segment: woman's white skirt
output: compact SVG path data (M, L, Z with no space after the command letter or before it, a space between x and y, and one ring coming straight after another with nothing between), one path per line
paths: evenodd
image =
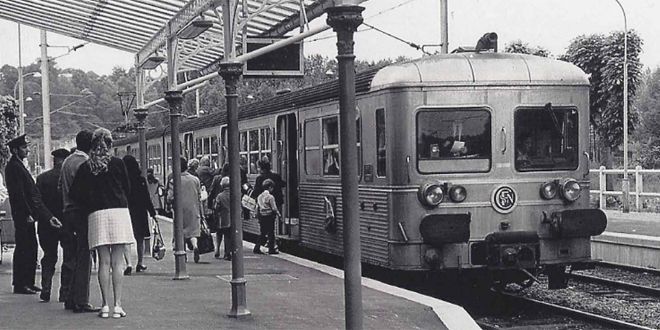
M114 208L95 211L88 216L88 236L89 248L93 249L99 246L117 244L133 244L134 238L130 216L128 208Z

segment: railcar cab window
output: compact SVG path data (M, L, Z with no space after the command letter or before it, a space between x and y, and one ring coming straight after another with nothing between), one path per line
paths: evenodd
M490 112L483 108L443 108L441 109L421 109L417 114L417 154L418 170L422 173L450 173L473 172L489 172L491 164L491 117Z
M548 104L544 107L522 108L516 110L514 121L515 143L515 166L517 171L541 171L564 170L575 170L578 166L578 113L575 108L557 107Z

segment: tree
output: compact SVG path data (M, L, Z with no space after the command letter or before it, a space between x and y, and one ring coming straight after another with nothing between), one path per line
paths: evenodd
M15 100L10 96L0 96L0 171L4 174L4 169L10 156L10 151L6 144L17 135L17 105Z
M639 122L638 129L635 136L640 145L640 164L645 168L660 168L660 66L653 71L648 70L644 75L639 88L640 92L634 103L635 108L639 115Z
M569 46L567 52L561 59L568 61L578 66L586 73L590 75L590 117L591 123L597 134L599 143L607 150L606 166L611 166L611 148L615 148L621 145L623 141L623 76L624 34L620 31L615 31L606 36L602 34L584 35L575 38ZM628 33L628 100L629 106L628 119L630 132L633 132L636 126L637 118L635 111L630 106L634 99L641 72L641 65L639 58L642 46L642 40L635 31L631 29Z
M529 46L529 43L524 42L519 39L509 42L505 47L504 52L509 53L514 53L529 54L544 57L550 57L550 52L546 49L540 46L532 47Z

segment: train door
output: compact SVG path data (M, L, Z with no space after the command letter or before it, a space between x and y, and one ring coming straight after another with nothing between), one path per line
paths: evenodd
M281 237L295 240L299 239L299 211L298 188L298 142L297 121L295 113L278 116L277 123L276 139L277 143L277 171L286 183L284 194L285 200L283 214L283 218L278 225L278 232Z

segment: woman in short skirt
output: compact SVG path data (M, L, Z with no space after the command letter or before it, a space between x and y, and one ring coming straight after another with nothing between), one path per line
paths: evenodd
M121 159L108 155L112 144L111 132L106 129L100 128L93 132L92 147L88 161L82 164L77 172L69 194L71 198L84 207L88 214L88 239L90 249L96 249L99 258L98 277L103 302L99 317L108 318L111 313L113 318L125 317L126 314L121 306L122 282L123 272L125 265L123 256L128 244L133 242L134 238L128 206L127 197L130 192L130 186L125 165ZM114 306L111 311L108 304L111 281L114 294Z

